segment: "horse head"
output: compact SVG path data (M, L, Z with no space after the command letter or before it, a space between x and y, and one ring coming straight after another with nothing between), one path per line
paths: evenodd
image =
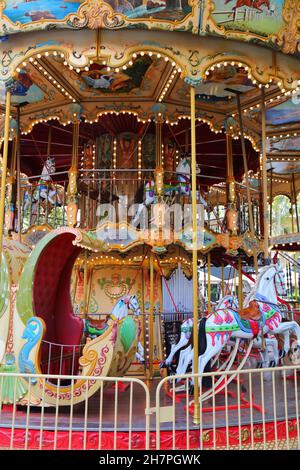
M128 302L128 308L133 311L133 313L137 316L141 315L141 312L138 300L136 296L134 295L132 296L130 296Z
M44 165L42 172L43 177L47 176L50 177L50 175L54 174L56 169L55 163L55 159L50 157L48 157Z

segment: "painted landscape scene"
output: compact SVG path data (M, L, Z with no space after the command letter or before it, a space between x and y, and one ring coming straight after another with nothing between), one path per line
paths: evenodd
M71 0L6 0L6 6L3 13L14 23L18 22L24 24L46 20L53 21L62 21L70 14L75 14L80 6L86 0L79 0L75 1ZM179 21L185 18L191 12L191 8L188 0L107 0L106 3L110 5L116 13L121 13L129 19L145 18L149 17L171 21Z
M279 32L283 25L282 12L284 0L215 0L214 3L215 8L213 12L212 16L217 25L223 27L227 30L240 31L253 33L265 37Z

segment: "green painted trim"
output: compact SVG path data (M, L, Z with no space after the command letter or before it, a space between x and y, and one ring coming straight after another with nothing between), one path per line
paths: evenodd
M2 252L2 257L0 275L0 318L3 316L8 306L9 292L9 277L7 264L6 259L4 254Z

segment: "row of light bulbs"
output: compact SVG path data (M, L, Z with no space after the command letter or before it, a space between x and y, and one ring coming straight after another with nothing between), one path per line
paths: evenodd
M172 72L172 73L162 92L158 100L160 102L162 102L172 83L173 83L174 77L175 79L177 72L177 70L174 66Z

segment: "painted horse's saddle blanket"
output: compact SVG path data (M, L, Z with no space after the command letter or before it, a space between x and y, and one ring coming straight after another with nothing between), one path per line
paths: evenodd
M272 312L275 313L274 310L278 310L278 308L275 304L271 304L266 297L260 294L257 294L255 299L250 302L248 307L240 310L241 311L232 310L236 320L241 330L247 333L252 333L256 337L258 334L260 329L264 327L267 319Z
M280 311L279 307L277 305L270 302L268 300L264 295L260 294L256 294L255 299L250 302L248 307L243 309L239 311L235 310L231 310L234 315L235 319L241 330L247 333L251 333L255 336L258 336L259 330L265 326L265 324L269 322L269 318L277 313L277 316Z

